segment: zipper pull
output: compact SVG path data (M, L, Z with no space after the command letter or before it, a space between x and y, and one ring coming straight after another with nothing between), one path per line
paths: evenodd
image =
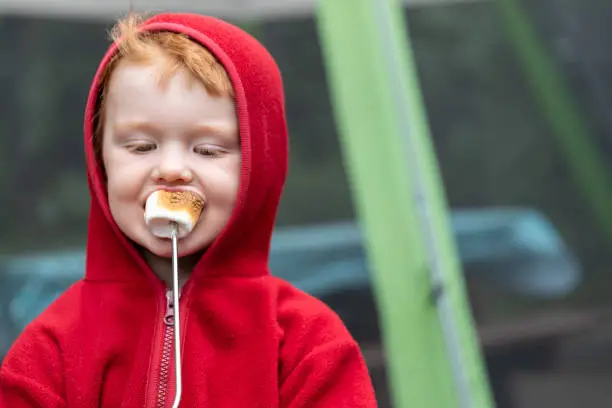
M169 289L166 293L167 304L166 305L166 312L164 318L164 320L165 324L170 325L170 326L174 324L174 310L173 291Z

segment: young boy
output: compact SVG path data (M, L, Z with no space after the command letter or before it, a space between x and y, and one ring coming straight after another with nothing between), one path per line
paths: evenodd
M186 14L161 14L141 23L132 17L120 24L114 42L103 59L92 85L85 115L85 139L88 176L92 197L88 236L86 275L27 327L8 353L0 372L0 408L54 407L169 407L176 391L171 324L172 304L166 300L171 275L171 241L153 236L144 222L145 199L157 189L191 191L205 198L205 207L196 228L180 242L181 292L182 407L340 408L376 407L371 382L359 348L337 316L325 305L269 274L268 259L271 234L287 168L287 137L281 76L272 58L256 40L234 26L212 18Z

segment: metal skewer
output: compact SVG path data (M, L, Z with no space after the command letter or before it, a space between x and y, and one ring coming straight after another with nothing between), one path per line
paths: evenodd
M171 406L174 408L178 408L181 399L182 389L181 348L180 324L179 295L180 291L179 282L178 255L178 224L175 222L171 222L172 230L171 236L172 244L173 283L174 323L173 321L174 329L175 363L176 391L173 405Z

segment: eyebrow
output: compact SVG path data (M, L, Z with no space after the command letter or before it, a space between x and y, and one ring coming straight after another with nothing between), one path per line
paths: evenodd
M209 124L197 124L189 129L186 134L190 136L205 135L217 135L230 138L238 134L238 128ZM128 122L115 125L115 131L119 131L123 132L130 131L140 131L154 135L158 135L162 133L161 129L153 124L148 122Z
M160 134L161 130L157 127L147 122L129 122L125 123L120 123L115 125L114 128L115 132L119 131L123 132L130 131L140 131L156 135Z
M232 137L238 133L238 129L233 127L215 125L207 124L198 124L190 129L187 134L192 136L197 135L218 135L224 137Z

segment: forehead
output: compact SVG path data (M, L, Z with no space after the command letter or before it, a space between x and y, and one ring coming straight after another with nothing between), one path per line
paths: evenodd
M163 75L167 62L162 59L156 59L148 63L134 63L123 61L118 64L110 79L105 97L106 101L105 112L106 122L121 122L140 121L155 122L166 127L178 127L206 122L208 124L218 122L223 125L237 127L237 120L234 103L230 97L220 96L213 96L206 90L205 86L191 75L187 70L179 69L166 79Z

